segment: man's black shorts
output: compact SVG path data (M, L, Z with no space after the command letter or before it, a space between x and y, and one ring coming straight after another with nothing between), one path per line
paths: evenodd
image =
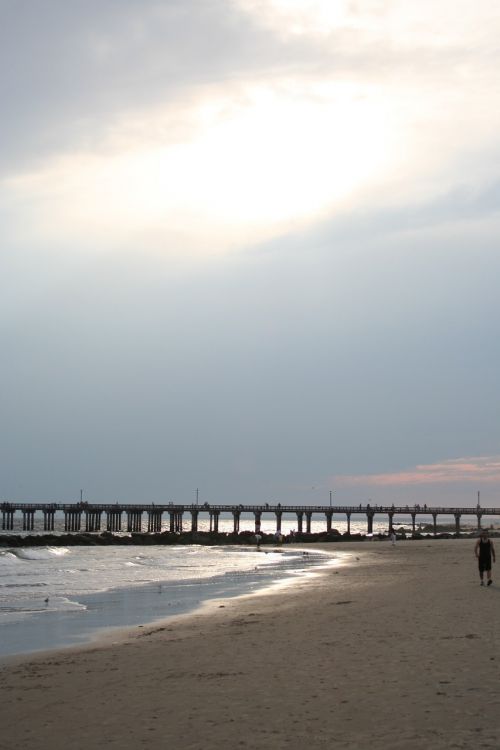
M491 557L488 559L481 559L481 557L478 561L479 572L482 573L486 571L491 570Z

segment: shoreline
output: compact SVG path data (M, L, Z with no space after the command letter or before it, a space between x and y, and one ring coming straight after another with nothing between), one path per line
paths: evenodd
M334 748L338 750L440 750L445 748L498 747L500 738L498 667L500 663L500 639L496 634L500 611L500 585L480 588L471 540L423 542L395 546L350 543L343 548L351 555L346 565L328 568L313 576L297 578L286 590L214 602L205 610L125 633L120 641L20 658L0 666L0 690L5 719L0 747L15 750L62 749L70 742L76 750L92 748L135 750L144 744L153 750L170 746L185 750L232 748L291 750Z
M300 548L271 548L260 551L266 558L254 568L222 572L207 578L175 579L124 585L82 594L65 593L64 598L70 599L77 608L34 611L4 620L0 625L0 663L11 656L27 656L54 650L81 646L98 641L101 635L138 627L147 627L154 623L167 621L179 615L194 613L212 600L234 599L242 595L276 588L297 576L307 575L309 568L315 569L330 564L342 555L331 550L315 550L304 552L307 557L297 555Z

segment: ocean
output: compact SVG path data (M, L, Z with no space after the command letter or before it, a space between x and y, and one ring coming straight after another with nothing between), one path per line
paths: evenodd
M332 550L332 554L283 548L262 548L261 552L252 546L201 546L197 545L165 546L146 546L72 547L25 547L0 549L0 657L85 643L91 640L104 629L143 625L174 615L193 611L208 600L231 597L251 593L339 560L347 553Z

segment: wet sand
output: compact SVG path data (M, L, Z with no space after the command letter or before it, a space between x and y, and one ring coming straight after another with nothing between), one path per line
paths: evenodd
M401 543L375 542L341 544L338 551L351 553L345 565L327 568L321 575L298 579L281 591L211 604L205 611L130 631L114 643L108 640L86 647L14 659L2 664L0 672L1 749L16 750L118 748L125 750L173 748L177 750L330 748L383 750L500 747L500 640L499 635L500 583L481 588L473 555L474 540L431 540Z

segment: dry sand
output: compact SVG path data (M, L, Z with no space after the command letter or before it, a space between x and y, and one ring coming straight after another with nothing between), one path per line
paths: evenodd
M352 553L347 564L314 577L299 579L283 591L215 604L207 611L158 625L133 629L121 642L16 659L1 666L1 719L0 748L7 750L88 750L93 748L198 750L225 749L373 749L500 748L500 652L499 645L500 585L480 588L471 540L399 542L393 549L388 542L354 543L338 546L339 551Z

